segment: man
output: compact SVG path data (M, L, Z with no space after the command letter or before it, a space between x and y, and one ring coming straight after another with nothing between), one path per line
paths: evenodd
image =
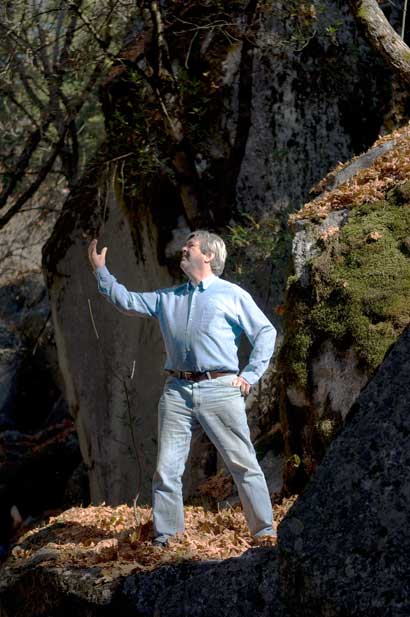
M221 454L236 483L246 519L256 544L271 541L274 536L271 501L264 476L260 468L251 442L245 409L244 398L266 369L274 349L276 331L248 293L236 285L219 278L223 271L226 257L226 247L221 237L207 231L199 230L189 234L183 247L180 266L189 279L188 283L172 288L143 293L129 291L110 274L105 265L106 247L97 253L97 240L92 241L89 248L89 258L97 276L99 289L120 311L157 318L163 335L167 356L165 367L169 373L159 404L157 465L153 480L154 543L165 547L169 538L184 530L184 518L181 480L188 454L193 431L200 425ZM242 331L246 334L253 348L247 365L238 376L238 348Z

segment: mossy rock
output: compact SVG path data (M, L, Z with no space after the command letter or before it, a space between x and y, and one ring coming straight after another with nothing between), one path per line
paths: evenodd
M398 205L409 204L410 202L410 180L400 184L393 188L387 195L387 200Z
M289 286L287 316L288 330L281 357L282 368L287 374L286 381L296 382L303 387L307 388L310 361L319 351L324 340L330 341L340 350L354 349L361 362L363 370L370 375L380 364L389 348L397 339L410 320L410 183L406 183L390 192L386 199L354 209L350 213L348 222L332 240L326 244L325 250L310 262L310 276L311 286L306 290L296 281Z

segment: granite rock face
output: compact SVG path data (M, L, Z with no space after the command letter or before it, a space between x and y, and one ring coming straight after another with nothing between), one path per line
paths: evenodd
M57 227L45 248L45 263L48 273L49 292L60 366L70 411L75 420L83 459L88 471L92 502L116 504L132 500L139 489L142 501L149 500L151 476L156 457L156 409L163 379L164 351L159 327L154 319L132 318L119 312L98 293L96 279L88 262L87 251L89 241L96 235L95 226L99 223L100 251L102 246L108 246L107 263L113 274L130 289L152 291L154 279L157 287L169 287L173 282L167 270L157 261L156 230L147 211L143 214L137 232L133 231L129 218L125 215L119 189L111 168L103 175L94 175L87 186L85 195L80 189L65 206ZM102 204L97 200L98 182L109 187ZM138 233L138 240L132 237Z
M109 584L95 586L92 573L81 569L62 570L53 565L53 553L45 550L43 557L47 564L36 563L29 566L11 580L4 576L0 584L0 617L47 617L76 615L76 617L108 617L114 614L110 610L110 604L117 585Z
M286 593L286 602L290 613L296 617L338 617L363 616L404 617L410 614L410 567L409 563L410 537L408 531L410 503L410 330L408 327L373 379L358 398L349 415L347 425L329 449L313 481L279 528L279 548L281 587Z
M175 107L183 139L171 148L154 94L136 86L131 61L124 67L114 67L102 89L108 141L96 168L86 173L77 191L72 193L43 255L47 276L60 363L70 410L76 421L83 457L89 472L92 500L116 504L133 499L142 475L141 501L148 502L156 449L156 410L163 380L164 349L157 323L124 317L99 298L86 259L87 242L96 234L109 249L107 263L119 280L132 289L148 291L180 282L175 252L188 229L201 225L226 234L226 224L239 223L243 213L256 221L271 217L278 224L278 250L273 258L269 248L261 252L269 256L257 267L250 258L248 276L237 281L249 290L280 331L282 322L273 308L282 303L291 245L285 221L308 197L309 188L338 162L367 149L384 127L394 104L391 76L358 31L346 5L335 0L326 0L322 10L299 22L292 4L279 0L274 3L234 3L231 22L236 24L233 38L212 28L194 4L161 2L161 11L170 19L165 34L176 81L180 80L182 98ZM203 443L193 463L187 490L217 471L216 456ZM188 32L172 31L172 24L180 18L200 24L194 41ZM134 42L140 52L151 48L141 31ZM97 343L87 302L91 304L100 338ZM258 420L262 415L258 400L250 413ZM136 109L147 110L143 119L130 113ZM138 457L146 463L142 473L138 471ZM234 256L226 275L236 267ZM294 40L302 25L302 40Z
M142 572L138 574L128 576L118 590L113 601L116 609L122 617L132 617L137 614L141 617L151 617L158 614L158 605L165 598L172 597L170 590L184 588L199 577L200 581L204 575L215 567L215 562L209 561L188 561L175 564L164 565L152 572Z
M332 229L338 229L346 222L348 214L347 210L338 210L332 212L322 221L318 224L314 224L309 221L303 220L297 221L294 226L294 236L292 244L292 258L294 270L303 287L307 287L310 283L308 266L310 260L322 252L319 243L322 235Z

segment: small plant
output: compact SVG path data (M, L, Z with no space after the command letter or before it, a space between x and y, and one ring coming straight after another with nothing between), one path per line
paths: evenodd
M229 233L227 239L232 249L238 249L249 248L248 255L251 254L257 259L266 260L272 255L275 249L277 241L276 236L280 227L280 223L275 219L264 220L259 222L254 219L256 218L245 212L241 214L244 223L228 226Z

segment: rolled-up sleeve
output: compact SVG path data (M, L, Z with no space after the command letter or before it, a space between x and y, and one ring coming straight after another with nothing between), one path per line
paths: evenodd
M157 317L160 295L158 291L150 292L134 292L128 291L124 285L120 284L104 265L97 268L95 272L97 279L99 292L107 298L118 310L129 315L136 315L148 317Z
M266 370L274 351L276 336L276 330L248 293L242 290L242 292L236 301L238 322L250 342L252 346L252 351L249 357L249 361L240 374L248 383L255 384Z

